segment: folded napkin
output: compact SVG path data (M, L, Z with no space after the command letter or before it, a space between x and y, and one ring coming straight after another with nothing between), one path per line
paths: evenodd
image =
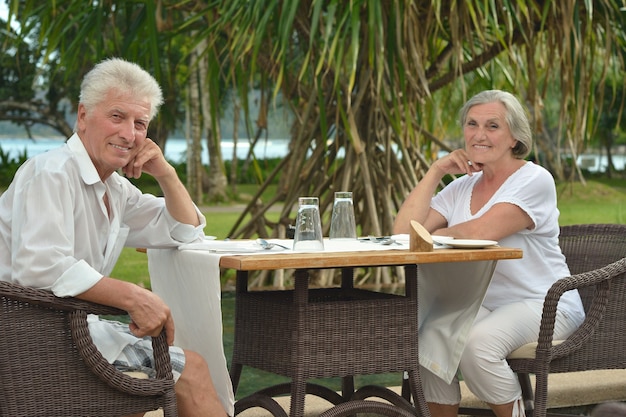
M287 250L279 246L275 246L269 249L265 249L253 240L218 240L206 239L200 242L197 242L180 245L177 249L182 250L203 250L211 252L224 254L253 253L284 252Z

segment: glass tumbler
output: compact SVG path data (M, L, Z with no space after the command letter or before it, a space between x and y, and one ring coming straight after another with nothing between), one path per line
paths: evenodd
M299 197L299 209L297 214L296 225L293 248L294 251L323 251L324 249L321 222L319 208L319 199L316 197Z
M335 192L334 201L331 219L331 225L329 235L329 239L341 239L352 240L357 238L352 192L340 191L342 192Z

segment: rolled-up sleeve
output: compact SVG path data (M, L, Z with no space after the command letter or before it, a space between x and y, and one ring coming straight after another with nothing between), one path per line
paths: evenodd
M126 245L130 247L165 248L176 247L185 243L190 243L203 238L206 219L197 207L195 208L200 224L196 226L189 224L180 223L171 216L166 207L164 198L142 193L133 187L125 190L127 197L119 199L120 203L125 202L125 207L119 207L119 211L124 213L123 222L130 230Z
M168 218L168 222L173 222L173 227L171 227L170 232L171 237L176 241L182 243L190 243L203 238L204 236L204 229L206 226L206 218L196 206L196 211L198 215L199 225L195 226L177 222L166 210L166 215Z
M79 260L63 273L63 275L52 285L51 290L57 297L74 297L86 291L95 285L103 276L102 274L95 270L83 260Z

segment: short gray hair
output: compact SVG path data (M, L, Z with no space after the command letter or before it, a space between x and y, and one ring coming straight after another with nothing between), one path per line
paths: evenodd
M517 98L510 93L500 90L487 90L479 93L468 100L461 109L459 113L459 121L462 127L465 125L467 115L471 107L481 104L485 104L495 102L499 102L503 104L506 110L505 118L513 137L517 142L512 151L513 156L518 159L523 159L529 155L532 147L532 134L528 116L526 111Z
M148 100L150 104L150 121L155 117L163 101L163 97L161 89L155 78L138 65L119 58L111 58L102 61L87 73L82 81L79 102L89 111L103 100L109 91L130 92L131 94Z

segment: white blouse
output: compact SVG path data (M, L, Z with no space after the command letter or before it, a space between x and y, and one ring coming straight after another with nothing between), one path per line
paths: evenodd
M559 227L558 220L557 196L553 177L546 169L531 162L527 163L509 177L486 204L476 213L472 215L470 206L473 188L482 176L482 172L461 177L451 183L435 196L431 203L431 207L443 215L450 226L479 217L496 204L501 203L515 204L528 214L535 226L530 230L525 229L498 241L501 246L520 248L523 252L523 259L501 261L497 263L493 278L483 303L486 308L492 310L500 306L527 299L543 300L549 288L556 280L570 275L565 259L558 244ZM559 309L565 313L582 320L584 312L578 291L569 291L562 296Z

